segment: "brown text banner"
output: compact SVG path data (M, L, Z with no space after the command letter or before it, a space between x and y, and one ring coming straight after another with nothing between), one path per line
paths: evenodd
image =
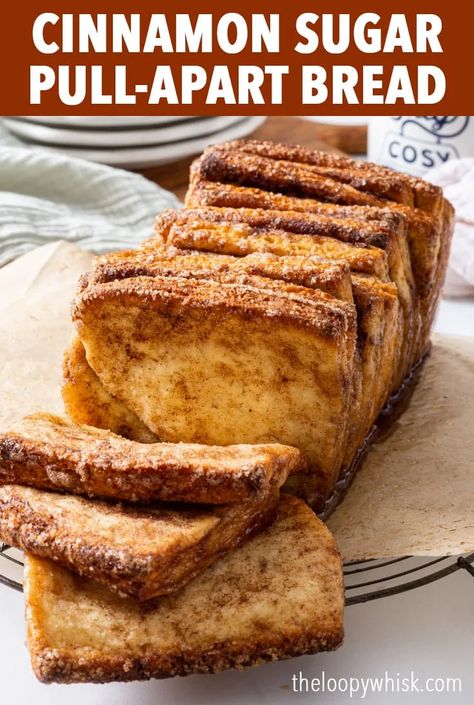
M433 106L442 112L473 113L474 99L466 84L470 65L469 46L474 6L456 6L446 0L389 0L377 4L359 0L340 0L335 11L333 1L254 2L242 1L225 3L191 0L185 4L166 2L156 6L142 0L130 4L97 0L93 3L74 0L26 0L19 7L12 4L2 12L0 53L2 69L1 113L5 115L108 115L214 115L289 115L392 115L398 113L421 114Z

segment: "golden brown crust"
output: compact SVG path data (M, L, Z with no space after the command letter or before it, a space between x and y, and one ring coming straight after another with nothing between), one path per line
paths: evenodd
M175 247L157 246L154 242L139 249L107 254L97 259L93 270L84 281L86 286L140 276L159 276L177 275L185 277L212 278L218 273L234 272L238 274L246 274L278 280L304 287L318 289L340 300L352 302L352 293L350 273L347 264L328 261L314 256L277 256L270 253L257 252L244 257L238 257L211 252L184 250Z
M304 234L334 238L343 242L383 249L390 252L394 240L403 238L405 234L404 223L396 217L392 218L389 212L383 220L377 221L363 220L351 217L336 217L335 214L329 215L296 211L283 211L275 209L255 208L223 208L208 207L204 208L190 208L177 212L177 224L190 224L194 222L225 222L248 225L252 228L259 230L278 230L290 233ZM161 223L159 217L156 223Z
M271 489L282 485L290 473L305 472L307 464L302 454L295 448L279 445L229 446L225 447L178 443L157 443L145 445L131 441L104 430L77 424L67 419L44 413L38 413L25 418L8 431L0 434L0 483L13 483L89 496L145 502L160 500L186 502L227 503L267 494Z
M238 209L224 209L204 208L176 212L168 210L156 219L155 229L157 240L180 248L202 250L240 256L263 251L278 255L316 256L349 266L351 271L373 275L386 282L389 278L387 254L378 247L367 246L362 243L352 244L322 235L315 237L311 234L288 232L283 229L276 228L255 227L245 221L245 215ZM303 222L301 213L298 218Z
M289 282L305 287L319 290L332 297L349 303L353 303L352 285L350 271L346 263L335 262L314 256L277 256L270 253L258 252L236 259L234 268L251 274Z
M452 230L444 228L446 210L451 206L443 199L441 189L423 180L377 165L295 146L281 145L253 140L239 140L208 148L200 159L193 164L190 192L187 203L217 205L288 208L290 201L304 201L304 206L294 208L314 212L322 212L320 201L326 201L325 206L339 204L346 211L352 209L356 218L365 206L368 220L379 219L381 210L390 210L406 221L407 237L418 299L418 308L424 323L418 325L420 332L413 344L412 358L416 361L426 349L430 326L444 276L442 251L448 250ZM263 193L273 191L273 205ZM223 182L213 189L209 185L210 181ZM229 187L238 190L238 194L229 191Z
M429 212L437 212L442 200L442 192L441 188L419 178L411 176L377 164L365 161L357 161L347 156L312 150L298 146L284 145L254 140L237 140L219 145L224 150L243 151L272 159L295 162L321 168L321 173L350 184L355 188L376 194L380 197L420 208Z
M215 672L230 668L241 668L298 655L337 648L343 639L343 588L341 560L329 531L301 501L284 496L280 503L278 518L272 526L237 550L229 553L179 592L160 598L152 608L145 609L132 600L118 598L90 581L75 576L47 561L27 556L25 585L28 644L35 673L42 682L106 682Z
M296 197L256 187L243 186L208 179L201 175L199 159L192 165L190 185L185 197L186 208L213 207L248 208L261 208L274 210L295 211L355 218L362 221L383 220L383 216L390 212L387 208L368 206L347 206L320 201L313 198Z
M185 507L177 505L165 505L148 508L93 501L16 485L0 486L0 539L6 543L38 556L56 561L81 575L98 581L112 590L142 600L148 600L180 589L225 553L237 547L257 532L268 526L275 516L278 499L278 490L256 499L215 507Z

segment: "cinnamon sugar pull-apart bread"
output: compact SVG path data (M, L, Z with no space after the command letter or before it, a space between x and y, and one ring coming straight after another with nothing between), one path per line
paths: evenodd
M25 589L28 645L35 673L41 681L62 683L122 681L215 672L230 668L242 668L289 657L335 649L343 640L343 611L344 599L341 560L331 534L305 504L296 498L282 496L275 523L241 547L227 554L178 592L159 598L149 606L114 594L96 582L76 575L50 561L28 555L26 559Z
M298 449L277 444L219 446L179 443L138 443L104 430L78 424L68 419L43 412L26 417L0 436L0 484L12 483L88 496L146 503L158 500L165 501L217 504L260 498L278 490L290 474L307 471L307 461Z
M347 265L354 274L368 275L383 282L392 281L399 300L401 321L403 327L401 339L402 345L396 381L401 382L411 367L411 360L420 328L420 319L417 304L413 296L412 277L409 263L405 256L403 267L391 248L392 239L386 233L368 230L363 224L338 218L326 219L289 211L282 212L258 209L205 207L180 211L167 211L156 221L156 232L158 240L180 248L189 247L194 249L241 256L254 252L268 252L279 255L317 256ZM399 264L394 264L394 257Z
M51 559L82 575L98 581L111 590L146 600L178 590L228 551L234 549L273 521L278 503L278 490L250 500L221 506L164 504L150 506L124 505L54 493L17 485L0 485L0 540L37 556Z
M152 273L166 268L164 258L171 259L173 252L182 248L193 248L200 252L200 260L205 262L233 260L213 253L217 252L235 255L232 269L257 273L261 276L292 281L308 288L318 289L355 305L357 317L357 344L354 379L356 394L350 409L353 431L346 450L347 457L359 446L393 388L398 386L408 370L407 353L403 333L404 319L396 285L389 281L386 257L379 248L341 242L325 236L320 237L277 230L263 230L251 226L246 222L234 223L230 220L236 215L245 220L255 215L256 211L208 208L166 213L160 220L162 237L174 248L170 251L147 246L133 256ZM122 277L131 264L119 263L114 256L115 269ZM97 265L103 276L107 269L112 273L111 258ZM191 265L189 254L176 265L182 271ZM344 284L341 286L341 274L335 274L337 268L345 272ZM227 219L220 223L219 218Z
M355 365L361 368L353 373L354 391L350 411L350 437L347 444L346 456L361 444L379 409L385 402L392 388L394 369L397 365L398 345L397 339L400 335L400 312L395 287L392 283L379 282L369 277L352 275L345 263L332 262L315 256L277 256L267 253L257 253L241 257L234 257L200 251L181 250L176 247L158 249L154 246L147 246L138 251L116 253L97 260L95 270L87 278L88 283L102 283L136 276L177 275L188 278L210 278L249 274L270 279L277 279L320 291L330 300L328 295L352 305L355 301L358 318L358 336Z
M367 221L379 221L384 217L380 209L396 214L404 224L423 322L418 353L424 352L446 268L453 225L453 210L440 188L420 179L374 164L295 146L281 145L268 142L240 140L208 148L192 168L190 189L186 201L188 206L202 205L265 208L331 215L344 214Z
M282 443L300 448L310 460L312 492L325 493L334 482L341 464L349 427L349 410L352 404L356 339L356 322L353 304L336 299L321 291L261 276L210 270L208 277L168 272L122 278L90 276L75 300L73 316L88 362L107 390L134 412L161 441L229 445L245 438L246 443Z
M218 444L278 442L299 447L310 459L310 477L294 475L286 484L320 509L343 471L351 466L383 407L428 350L430 328L442 284L452 230L452 209L437 186L375 165L298 148L268 143L238 141L208 148L193 166L185 210L164 212L156 221L155 236L138 250L99 257L93 271L83 279L74 306L77 340L70 354L65 389L66 410L76 419L115 430L121 425L130 438L146 430L161 440ZM79 418L84 389L90 389L90 419ZM102 404L102 417L96 422L93 409ZM71 361L82 356L82 366Z

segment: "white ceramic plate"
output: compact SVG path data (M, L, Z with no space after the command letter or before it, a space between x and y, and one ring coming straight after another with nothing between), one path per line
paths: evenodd
M331 124L343 126L367 126L369 117L365 116L313 116L306 118L312 121L327 124Z
M230 127L205 136L184 140L170 144L125 148L92 149L72 148L56 148L44 145L43 149L58 151L72 156L116 166L134 169L141 169L166 164L192 155L201 152L208 144L213 144L246 136L255 130L263 123L266 117L248 117L241 120Z
M154 126L159 125L170 124L194 119L194 116L17 116L22 119L32 123L38 124L55 125L62 127L88 127L97 129L102 128L125 127Z
M4 118L4 124L8 130L20 138L40 144L65 147L80 147L84 149L90 149L111 147L124 148L169 143L211 134L217 131L227 128L243 119L242 117L222 117L194 118L190 121L183 121L173 124L151 127L131 128L123 127L112 129L91 129L65 128L34 124L19 118Z

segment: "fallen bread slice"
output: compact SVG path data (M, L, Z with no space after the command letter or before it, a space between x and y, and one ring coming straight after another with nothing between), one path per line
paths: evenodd
M117 504L48 492L18 485L5 485L0 488L0 541L67 566L79 574L93 578L113 590L144 600L178 590L222 555L247 540L251 535L268 526L274 518L278 501L278 490L259 498L217 507L166 505L148 507Z
M343 640L343 584L341 560L334 541L328 530L301 500L283 495L275 523L240 548L227 554L179 592L160 598L148 608L132 599L120 598L93 581L82 578L51 562L28 555L26 559L25 587L28 645L35 673L42 682L96 682L125 681L221 671L228 668L242 668L280 659L337 648Z
M58 490L89 496L146 502L158 500L218 504L238 501L266 494L284 483L290 473L306 471L306 461L301 452L295 448L278 444L211 446L181 443L167 443L139 444L104 430L77 424L70 420L43 412L26 417L7 432L0 434L0 483L24 484L44 489Z

